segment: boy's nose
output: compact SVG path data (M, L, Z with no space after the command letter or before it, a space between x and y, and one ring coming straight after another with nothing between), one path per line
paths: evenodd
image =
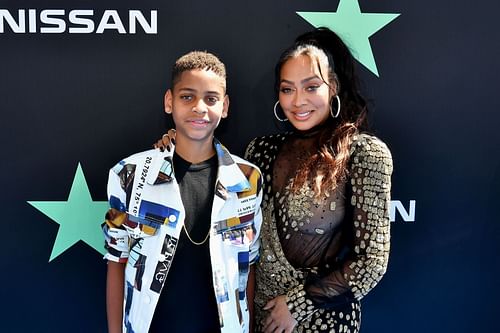
M207 107L207 105L200 99L194 106L192 110L194 112L200 114L204 114L208 112Z

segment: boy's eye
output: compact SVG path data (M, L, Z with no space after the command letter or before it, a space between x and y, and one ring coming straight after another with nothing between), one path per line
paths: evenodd
M213 96L210 96L206 98L206 103L209 105L213 105L217 103L219 99L218 98Z
M184 101L191 101L193 97L190 95L180 95L180 99Z

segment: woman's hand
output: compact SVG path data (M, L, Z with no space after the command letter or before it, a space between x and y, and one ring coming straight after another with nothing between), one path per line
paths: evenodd
M293 318L288 308L285 295L281 295L271 300L265 305L264 310L268 310L269 314L263 323L263 327L264 333L271 333L275 332L280 333L284 332L287 333L291 333L296 325L297 325L297 321Z
M166 150L170 152L173 148L175 145L175 139L176 133L175 129L169 129L166 134L163 135L161 139L160 139L154 144L154 148L158 148L162 151Z

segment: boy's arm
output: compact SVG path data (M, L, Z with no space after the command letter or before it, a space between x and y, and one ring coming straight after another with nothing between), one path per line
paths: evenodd
M108 327L108 333L121 333L122 331L123 313L124 285L124 280L125 264L111 261L108 261L107 270L106 293L106 303Z
M247 293L247 301L249 312L250 323L249 324L249 332L251 333L253 332L254 324L254 306L255 284L255 265L251 264L250 267L248 278L246 293Z
M106 214L105 221L102 225L105 241L105 247L107 251L104 257L107 261L106 298L106 305L108 328L108 333L122 333L123 318L125 275L125 269L129 254L129 236L123 225L127 218L126 209L127 198L126 191L127 184L132 184L135 175L129 165L125 161L121 161L109 171L107 190L108 198L111 207Z

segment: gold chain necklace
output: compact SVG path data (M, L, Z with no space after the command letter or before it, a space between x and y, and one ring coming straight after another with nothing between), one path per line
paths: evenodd
M198 246L204 244L207 240L210 234L210 230L211 228L210 226L207 234L203 241L199 242L195 242L191 237L188 232L186 226L185 228L185 223L183 224L183 228L184 230L186 235L191 242L193 244Z

